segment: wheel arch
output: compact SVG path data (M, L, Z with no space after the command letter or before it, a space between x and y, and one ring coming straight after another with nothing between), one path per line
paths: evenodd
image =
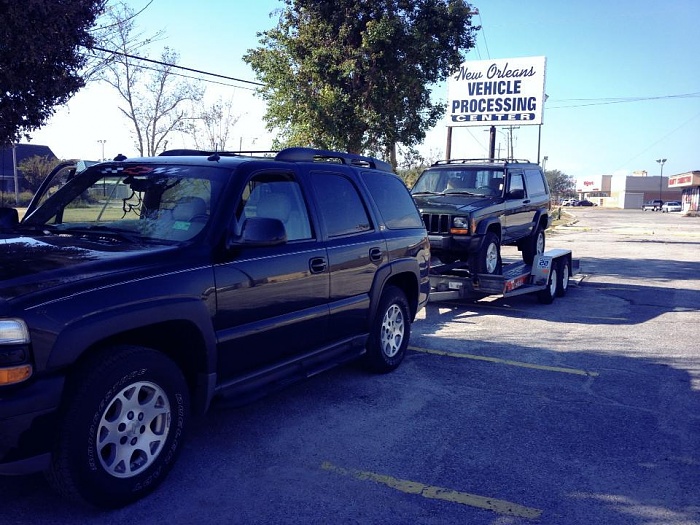
M420 273L416 259L406 259L393 262L383 267L376 273L370 294L370 310L367 321L368 327L374 318L383 292L388 286L395 286L402 290L408 302L410 310L411 320L415 319L418 309L419 283L419 277Z
M98 319L92 317L68 326L57 338L49 363L49 369L69 368L68 378L69 382L73 371L78 369L98 354L112 347L127 345L141 346L159 351L175 362L185 376L191 395L193 410L200 414L206 411L211 400L215 380L216 348L213 332L202 329L201 319L193 318L193 305L189 303L189 317L183 312L179 315L165 314L163 308L111 315ZM211 322L207 314L207 321L210 326Z

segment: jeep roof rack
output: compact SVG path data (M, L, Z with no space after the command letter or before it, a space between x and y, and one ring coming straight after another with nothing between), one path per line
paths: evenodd
M493 159L487 158L471 158L469 159L458 159L438 160L431 165L435 166L437 165L456 164L479 163L526 163L530 164L531 163L528 159L500 158Z
M364 167L383 171L393 173L393 167L388 163L372 157L368 157L355 154L310 148L298 147L291 147L283 150L278 153L275 158L276 160L292 162L332 162L360 167Z

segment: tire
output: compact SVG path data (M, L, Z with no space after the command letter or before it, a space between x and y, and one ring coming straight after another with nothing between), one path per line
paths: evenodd
M570 262L568 257L564 257L558 262L557 276L558 276L556 288L556 296L561 297L565 296L568 289L568 284L569 278L571 274Z
M522 259L525 264L532 265L534 260L535 255L544 253L545 249L545 230L539 225L535 230L532 235L530 235L522 245Z
M502 263L500 249L500 241L497 235L492 232L487 232L485 236L479 252L470 257L469 262L469 266L476 274L489 274L496 275L501 273L502 267Z
M189 392L183 374L173 361L155 350L133 346L112 347L86 362L71 379L61 413L56 443L47 477L51 485L63 496L101 508L118 508L135 501L153 491L163 480L173 465L181 447L189 418Z
M372 323L365 356L365 365L374 372L385 373L395 370L400 364L405 356L410 336L410 310L405 294L398 288L394 286L388 286L384 291L380 300L376 315Z
M555 299L558 286L557 285L559 277L558 276L557 265L552 265L546 288L538 292L537 295L538 301L543 304L551 304Z

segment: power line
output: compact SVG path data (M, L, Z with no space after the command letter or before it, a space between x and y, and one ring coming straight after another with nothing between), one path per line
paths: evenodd
M695 93L677 94L659 96L639 97L598 98L596 99L561 99L557 102L583 102L579 104L552 106L548 106L548 109L557 109L583 107L598 105L603 105L623 103L656 100L686 98L693 98L700 97L700 92Z
M151 59L116 51L94 46L92 49L102 52L126 57L137 60L174 68L219 78L260 86L264 86L264 84L258 82L246 80L196 69Z

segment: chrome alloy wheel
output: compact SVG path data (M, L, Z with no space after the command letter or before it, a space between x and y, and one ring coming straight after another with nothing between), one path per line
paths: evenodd
M147 469L155 460L162 451L170 430L171 420L170 404L164 391L156 384L149 382L137 382L129 385L113 397L101 418L96 437L96 445L100 463L107 473L118 478L128 478L139 474Z
M397 304L392 304L385 313L382 321L381 336L381 344L382 352L388 357L394 357L399 351L405 335L405 320L401 309Z

